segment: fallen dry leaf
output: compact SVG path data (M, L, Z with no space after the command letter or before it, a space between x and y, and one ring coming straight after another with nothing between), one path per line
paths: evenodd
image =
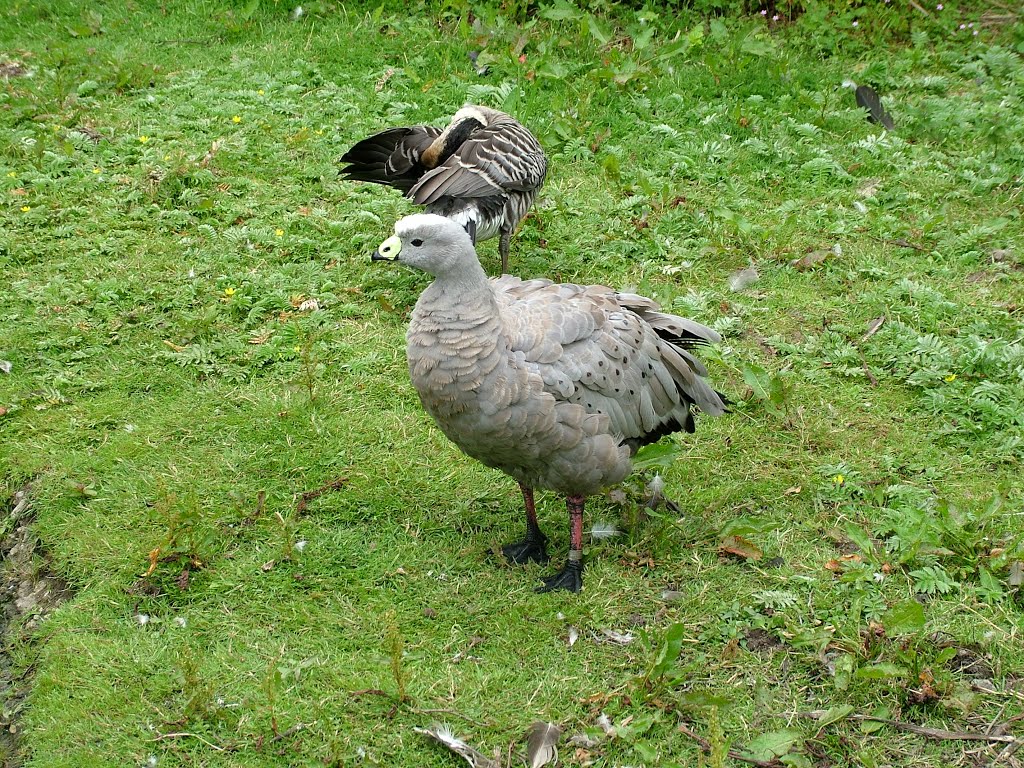
M150 551L148 557L150 563L149 567L143 577L148 577L156 570L161 548L158 546Z
M738 557L744 559L760 560L763 555L762 551L754 544L741 536L729 535L723 540L719 548L720 552Z
M854 554L848 554L829 561L824 565L825 569L835 572L843 570L843 566L848 563L860 563L863 559L860 554L852 553Z
M384 72L380 78L376 82L374 86L375 92L380 92L395 73L394 69L389 67Z
M788 265L799 271L805 271L826 260L833 252L829 250L814 250L807 253L802 257L791 260Z
M802 490L802 486L792 486L794 487L787 488L784 492L784 496L799 494Z
M200 162L200 166L205 168L215 156L219 150L222 144L222 141L218 139L213 141L209 150L205 154Z

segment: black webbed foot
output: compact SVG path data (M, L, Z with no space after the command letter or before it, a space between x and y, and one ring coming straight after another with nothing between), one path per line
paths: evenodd
M556 590L566 590L575 593L581 592L582 584L582 563L579 561L570 561L563 570L552 576L543 578L544 586L537 588L536 591L540 593L548 592Z
M545 563L550 559L546 550L546 538L542 534L540 538L530 537L502 546L502 553L510 563L523 564L532 561L539 563Z

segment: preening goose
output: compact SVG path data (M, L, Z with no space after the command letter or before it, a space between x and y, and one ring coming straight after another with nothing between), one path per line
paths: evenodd
M500 235L499 247L502 273L507 272L510 236L532 205L546 176L547 160L538 141L525 127L505 113L482 106L469 105L459 110L445 130L427 126L396 127L376 134L357 143L341 157L340 162L349 164L340 171L345 178L388 185L398 189L428 212L451 218L465 228L474 243Z
M523 281L508 275L488 280L466 232L453 221L433 214L416 214L396 222L394 235L381 244L372 259L397 261L433 275L434 279L417 300L406 336L410 376L423 405L444 432L464 453L515 478L521 487L527 515L527 537L502 549L511 562L547 561L546 540L537 523L532 489L546 488L566 495L570 521L570 546L566 568L546 580L541 590L581 589L584 498L624 479L631 470L631 458L638 448L676 430L694 431L694 409L716 417L725 411L725 399L708 384L706 369L692 353L694 345L719 341L717 332L691 320L659 312L653 300L595 285L556 284L546 280Z

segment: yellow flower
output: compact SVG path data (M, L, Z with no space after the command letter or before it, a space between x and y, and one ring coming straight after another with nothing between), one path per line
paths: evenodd
M101 171L102 170L98 167L94 167L92 170L92 173L95 174L99 174Z
M237 290L233 287L228 287L224 289L224 294L227 298L233 296L236 291Z
M264 89L260 89L257 91L258 95L264 95L265 93Z
M17 172L11 171L7 173L7 176L11 178L16 178L17 174L15 173Z
M240 123L243 119L238 115L236 115L232 117L232 122L236 124Z
M170 160L170 155L166 155L162 158L165 162Z
M280 237L282 237L284 233L283 229L279 228L275 230L275 236Z
M294 352L297 353L301 353L301 347L298 345L297 345L293 347Z
M142 143L147 143L149 139L148 135L141 135L138 140Z
M957 376L955 373L947 375L948 376L944 377L944 381L950 383L956 380Z
M20 209L22 212L28 212L31 210L30 206L26 205L22 205Z
M845 481L844 475L840 473L836 475L832 478L833 482L838 485L843 485Z

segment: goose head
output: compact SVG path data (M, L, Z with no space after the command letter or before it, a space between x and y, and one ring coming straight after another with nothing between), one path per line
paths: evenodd
M395 223L395 234L384 241L370 257L376 261L396 261L439 278L473 274L482 271L471 240L465 229L455 222L442 216L426 213L410 215Z
M449 124L427 149L421 154L421 161L424 166L429 169L435 168L446 160L476 131L488 125L498 113L494 110L485 107L473 105L467 105L456 112Z

